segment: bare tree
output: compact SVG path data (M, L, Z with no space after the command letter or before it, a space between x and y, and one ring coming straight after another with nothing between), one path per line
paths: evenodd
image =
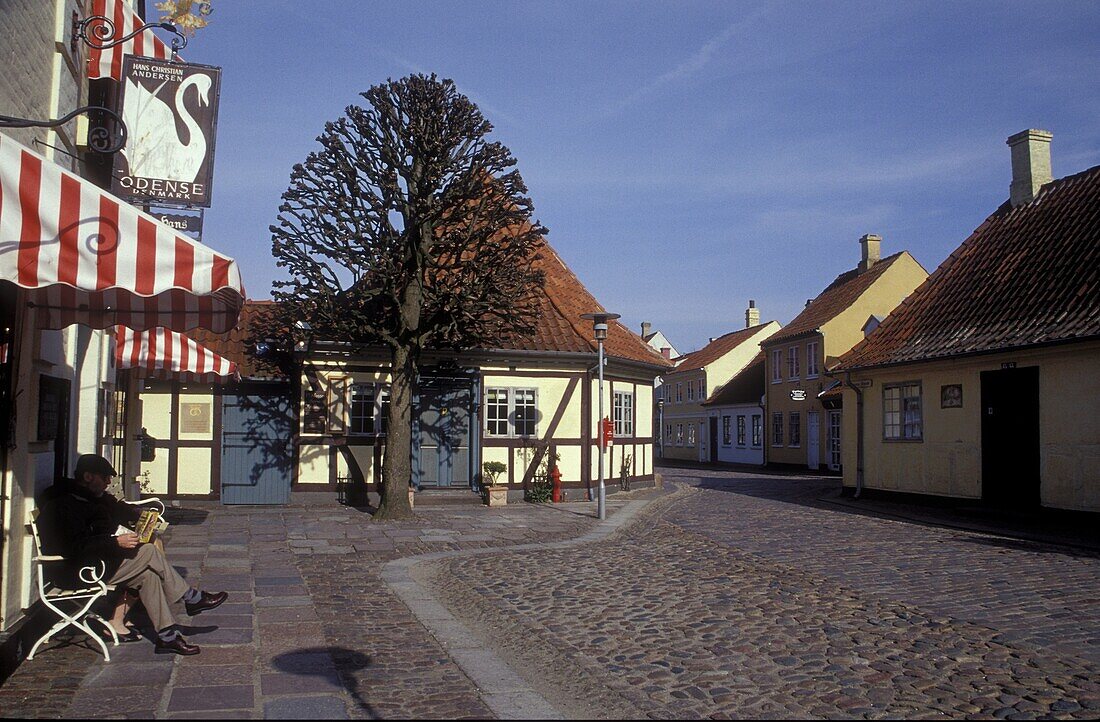
M382 502L375 518L401 518L411 514L408 502L413 398L423 349L492 348L505 338L532 334L538 313L537 293L544 279L535 264L545 229L531 219L532 205L512 154L503 144L487 140L492 128L475 104L458 92L453 81L415 75L374 86L362 95L368 107L351 106L317 138L322 147L294 166L273 233L273 254L291 279L274 283L273 295L285 316L307 321L314 338L389 347L391 362L391 392L383 476Z

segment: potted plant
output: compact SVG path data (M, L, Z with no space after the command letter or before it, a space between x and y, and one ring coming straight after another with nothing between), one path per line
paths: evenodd
M500 475L507 470L506 464L498 461L483 462L482 469L482 485L485 502L489 507L501 506L507 504L507 487L502 485L498 486L497 481Z

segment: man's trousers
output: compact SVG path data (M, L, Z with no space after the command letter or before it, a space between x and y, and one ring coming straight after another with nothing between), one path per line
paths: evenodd
M189 588L188 584L175 570L168 561L162 551L152 544L147 543L138 547L134 557L123 561L120 567L110 579L108 583L136 590L155 628L159 632L176 623L169 606L182 598Z

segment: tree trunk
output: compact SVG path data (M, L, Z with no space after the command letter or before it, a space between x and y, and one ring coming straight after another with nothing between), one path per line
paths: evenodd
M383 464L383 479L380 505L373 518L379 520L412 518L412 512L408 496L411 480L411 448L413 396L418 370L415 355L410 348L396 347L391 352L391 368L390 401L386 442Z

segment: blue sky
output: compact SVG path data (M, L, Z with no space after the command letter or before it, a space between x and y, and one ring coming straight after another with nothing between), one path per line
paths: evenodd
M649 320L684 353L742 325L748 298L756 299L764 320L787 322L837 274L856 265L862 233L880 233L885 255L907 248L930 272L1007 197L1010 172L1007 136L1031 126L1053 131L1053 172L1058 178L1100 163L1100 4L1094 2L870 3L636 2L381 2L268 0L263 3L217 0L209 27L199 32L185 51L187 60L224 67L212 209L208 210L204 239L239 260L250 296L265 299L276 274L268 231L293 164L305 159L325 121L339 117L370 85L418 71L452 78L496 126L495 137L512 149L552 244L599 300L634 328Z

